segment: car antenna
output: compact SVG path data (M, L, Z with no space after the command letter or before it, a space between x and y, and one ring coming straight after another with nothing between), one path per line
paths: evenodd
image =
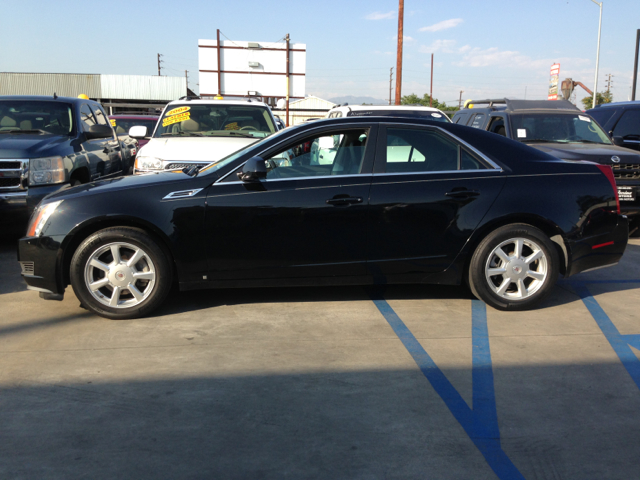
M58 97L56 93L54 91L53 98L55 99L59 98Z

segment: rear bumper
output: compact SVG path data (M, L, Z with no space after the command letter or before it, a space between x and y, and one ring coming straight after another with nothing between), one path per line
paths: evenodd
M625 215L620 215L613 231L604 235L599 235L578 240L567 245L571 256L571 263L567 273L565 276L568 277L584 271L610 266L617 264L623 255L628 242L629 228L629 222Z
M51 237L23 237L18 242L18 260L20 261L22 269L22 275L29 289L47 293L60 294L64 294L65 286L63 283L62 274L60 267L61 263L61 252L60 245L63 238Z

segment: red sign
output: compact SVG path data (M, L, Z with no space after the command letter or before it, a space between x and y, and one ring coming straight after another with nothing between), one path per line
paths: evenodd
M559 75L560 68L560 64L555 64L551 66L550 73L551 76L558 75Z

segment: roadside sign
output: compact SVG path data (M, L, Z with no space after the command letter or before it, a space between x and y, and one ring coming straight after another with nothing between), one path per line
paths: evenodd
M550 78L548 96L548 100L558 100L558 86L559 80L560 64L556 63L551 66L550 73Z

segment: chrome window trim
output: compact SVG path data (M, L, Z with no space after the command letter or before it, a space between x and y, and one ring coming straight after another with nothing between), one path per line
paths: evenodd
M425 175L442 174L465 173L493 172L498 170L496 169L467 169L465 170L449 170L435 171L413 172L404 172L382 173L374 173L373 176L388 176L411 175ZM477 176L473 178L478 178Z
M315 179L331 179L342 178L365 177L370 177L374 174L369 173L365 174L359 174L337 175L309 176L303 177L281 178L277 178L265 180L266 182L271 183L278 181L308 180ZM224 185L241 184L246 183L241 181L235 181L231 182L225 182ZM218 185L217 181L214 185Z

